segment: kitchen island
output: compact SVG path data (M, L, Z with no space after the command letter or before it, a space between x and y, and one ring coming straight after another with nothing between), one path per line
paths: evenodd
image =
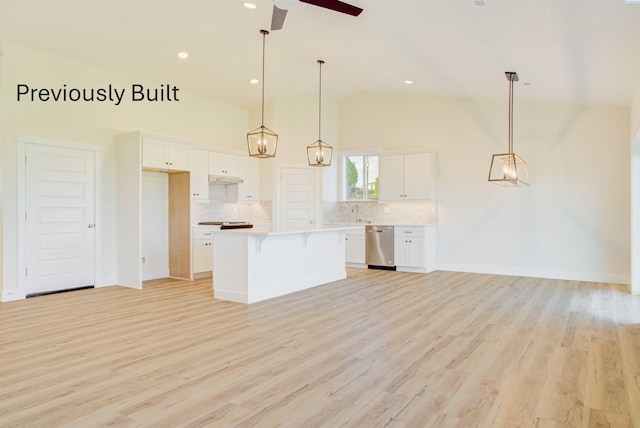
M345 261L345 232L354 227L348 226L287 230L264 228L221 230L214 231L213 272L213 284L214 298L243 303L252 303L291 293L346 278Z

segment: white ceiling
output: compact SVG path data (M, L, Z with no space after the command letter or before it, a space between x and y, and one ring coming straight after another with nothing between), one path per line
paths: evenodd
M267 39L266 99L318 95L318 59L323 59L323 96L342 97L361 92L449 95L447 96L505 98L508 86L504 71L516 71L521 77L514 96L534 101L627 105L640 78L640 4L625 4L624 0L489 0L490 6L476 7L471 0L348 0L365 11L357 18L302 3L289 11L283 30L271 32ZM258 9L243 8L243 0L145 0L123 1L103 0L63 1L0 0L0 39L46 51L119 72L134 78L148 78L242 107L260 103L260 85L249 85L250 78L260 77L262 39L259 30L270 26L272 0L253 0ZM177 51L189 51L188 60L178 60ZM410 86L402 83L407 78L416 82Z

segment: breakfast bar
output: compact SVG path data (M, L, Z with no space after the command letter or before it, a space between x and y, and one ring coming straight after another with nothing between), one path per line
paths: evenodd
M346 278L345 261L345 232L354 227L348 226L288 230L265 228L222 230L214 231L213 280L214 298L243 303L252 303L291 293Z

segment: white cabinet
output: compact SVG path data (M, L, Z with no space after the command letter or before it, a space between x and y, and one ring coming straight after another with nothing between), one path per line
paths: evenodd
M379 201L391 201L404 200L403 196L404 194L404 155L381 155L379 158Z
M346 249L345 260L349 267L356 267L352 265L365 265L365 229L363 227L358 229L347 230L345 234L345 244Z
M259 161L257 158L247 157L238 157L238 176L244 180L243 183L238 184L238 202L253 202L258 203L260 200L260 178Z
M379 201L435 201L435 179L433 163L433 153L426 152L424 153L417 153L382 155L379 158Z
M167 171L189 171L189 145L177 143L158 139L142 137L142 168Z
M238 176L243 179L243 182L236 185L227 185L227 202L254 203L260 203L260 197L259 166L260 161L256 158L239 156L237 157L238 165Z
M402 266L416 268L425 268L424 245L424 238L414 237L395 237L394 250L395 264L398 266Z
M205 202L209 200L209 161L208 157L209 151L194 149L190 153L190 184L191 200L196 202L200 201Z
M209 174L213 175L222 176L238 176L238 156L224 153L210 152L209 155Z
M213 261L213 236L212 229L208 228L194 228L193 232L192 249L192 273L195 274L212 271Z
M432 226L396 226L394 229L394 254L395 264L400 271L423 272L430 272L435 270L436 228Z

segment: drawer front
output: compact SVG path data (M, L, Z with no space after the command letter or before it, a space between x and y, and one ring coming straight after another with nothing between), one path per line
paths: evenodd
M199 228L193 230L193 238L194 240L201 239L212 239L213 237L213 233L212 231L216 229L205 229Z
M364 225L363 227L356 229L352 229L346 230L346 235L349 236L364 236L365 234L365 230Z
M394 230L395 236L410 237L425 237L425 227L412 227L400 226L396 226Z

